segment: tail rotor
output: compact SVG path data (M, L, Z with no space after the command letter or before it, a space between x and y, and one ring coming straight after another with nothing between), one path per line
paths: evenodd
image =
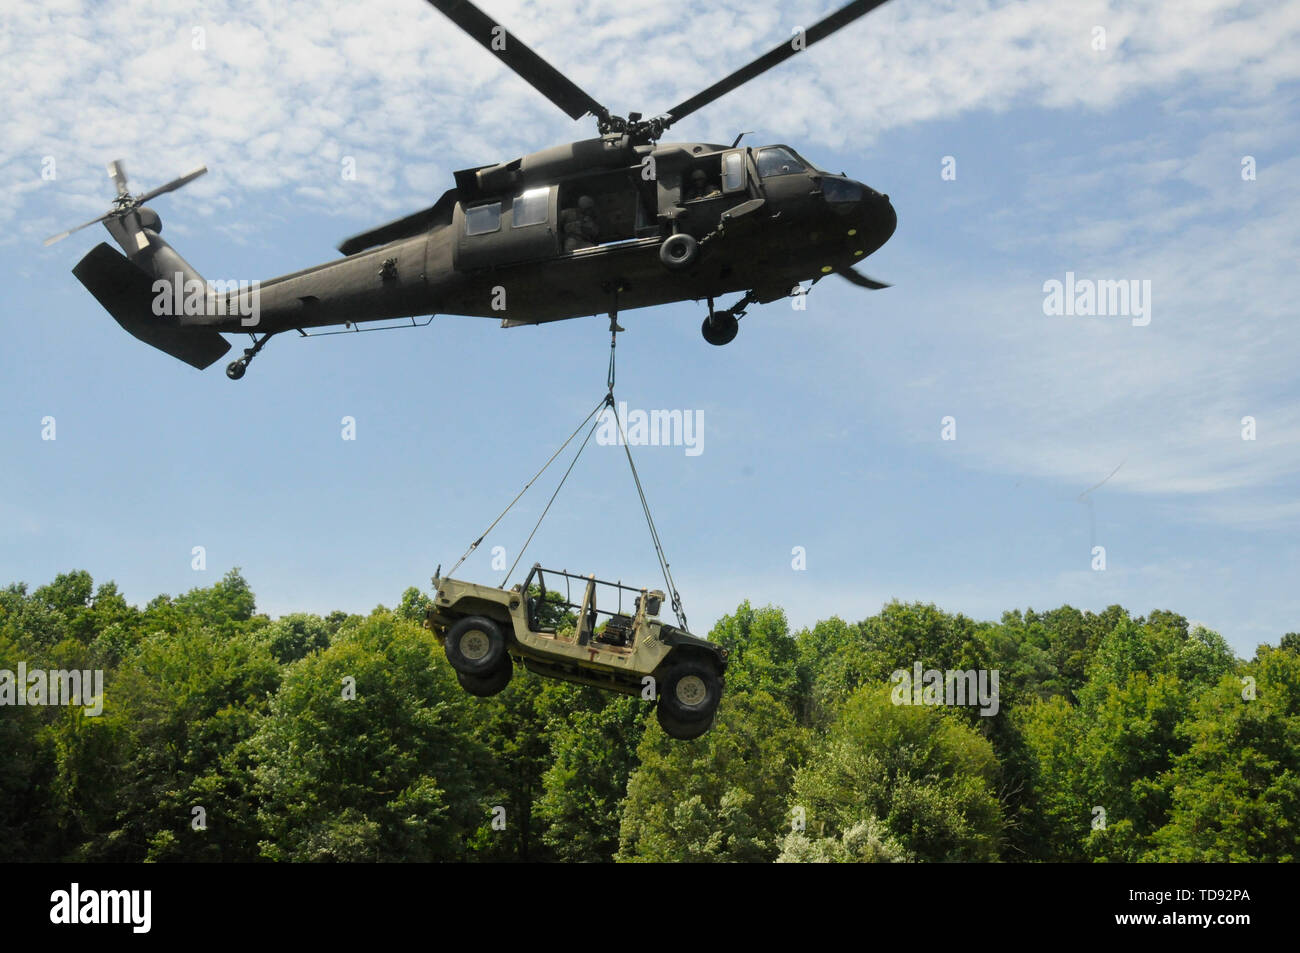
M117 194L111 209L103 215L68 230L49 237L44 240L44 245L49 246L84 228L112 219L122 219L141 208L145 202L159 195L176 190L206 173L206 166L202 166L153 190L134 196L130 194L124 163L120 160L115 160L108 164L108 175L114 182Z

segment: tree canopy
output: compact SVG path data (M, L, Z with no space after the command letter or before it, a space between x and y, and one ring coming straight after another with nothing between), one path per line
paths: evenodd
M252 588L237 569L209 585L133 607L113 584L74 570L33 589L21 582L0 589L0 746L8 755L0 783L0 857L6 860L203 861L573 861L898 862L973 861L1293 861L1300 858L1300 634L1288 633L1247 661L1237 658L1222 637L1170 611L1014 610L985 623L926 604L893 602L858 622L834 615L794 632L781 608L742 603L708 634L730 653L725 693L712 730L692 741L673 740L658 727L651 702L518 672L501 695L478 699L462 690L435 637L421 623L430 598L416 587L396 588L397 608L363 615L295 613L272 619L258 612ZM81 704L53 704L17 682L20 671L84 675ZM997 672L998 705L987 710L947 693L953 684ZM899 673L924 673L925 690L898 691Z

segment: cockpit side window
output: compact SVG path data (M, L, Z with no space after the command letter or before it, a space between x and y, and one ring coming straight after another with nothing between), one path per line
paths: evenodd
M758 150L756 157L756 165L758 173L762 178L805 172L805 166L791 151L783 147L768 147Z
M496 202L465 209L466 236L471 236L485 234L498 231L500 227L501 209L501 202Z

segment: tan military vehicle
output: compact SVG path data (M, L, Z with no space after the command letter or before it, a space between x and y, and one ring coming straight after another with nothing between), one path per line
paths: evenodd
M506 688L517 662L535 674L656 700L657 718L667 734L679 739L697 738L710 728L724 687L725 650L658 619L664 592L631 587L561 571L545 570L535 563L525 581L508 590L446 578L434 577L435 598L425 623L439 639L462 687L476 696L490 696Z

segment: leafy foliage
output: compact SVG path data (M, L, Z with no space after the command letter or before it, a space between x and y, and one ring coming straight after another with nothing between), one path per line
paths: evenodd
M335 860L912 862L969 860L1288 861L1300 860L1300 634L1289 633L1244 663L1221 637L1171 612L1016 610L986 624L924 604L893 602L857 623L833 616L793 634L780 608L742 603L709 636L730 653L724 698L712 730L694 741L673 741L656 724L652 702L518 673L503 693L482 699L464 693L423 619L431 600L419 588L406 588L395 608L366 615L293 613L274 620L258 614L252 589L236 568L209 586L131 606L113 584L74 570L32 590L22 582L0 589L0 839L0 860ZM942 671L998 670L999 712L987 718L975 707L895 704L889 677L917 665ZM18 681L18 671L78 672L101 687L74 704L44 704ZM573 625L560 593L548 591L541 613L557 629Z

